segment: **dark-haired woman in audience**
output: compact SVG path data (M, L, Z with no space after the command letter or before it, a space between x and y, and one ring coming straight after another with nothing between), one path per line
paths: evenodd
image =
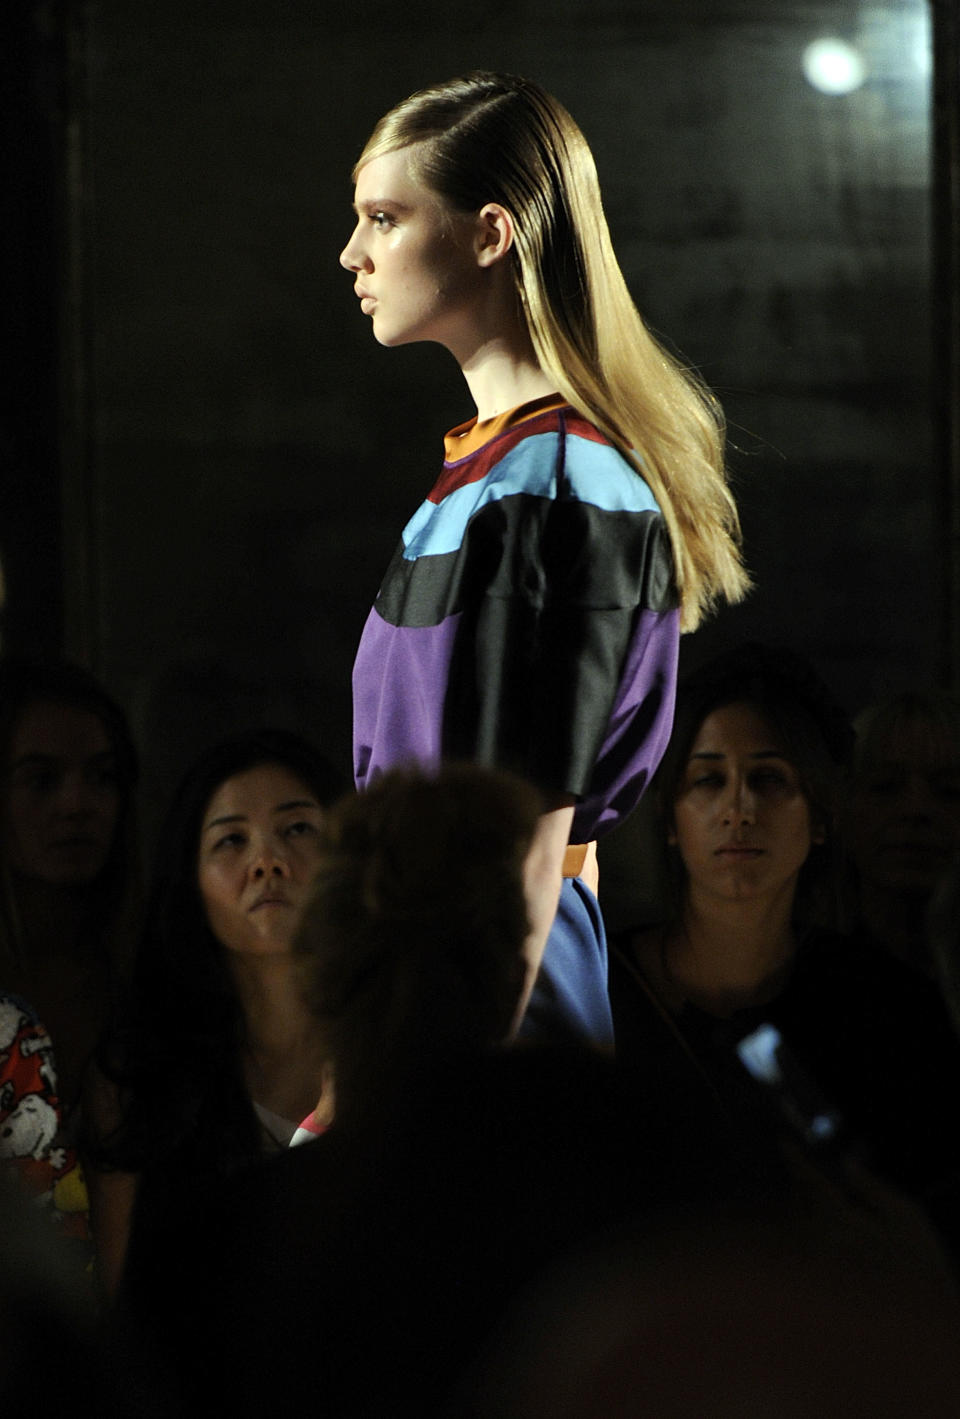
M0 664L0 755L3 761L3 782L0 865L0 988L27 1002L36 1010L55 1043L61 1104L69 1114L77 1104L85 1071L110 1004L120 962L129 951L135 926L136 881L133 867L132 793L136 777L136 757L124 714L93 677L78 667L5 658Z
M341 791L341 780L327 761L297 736L281 731L261 731L233 739L210 750L185 776L161 834L146 928L134 972L132 1000L103 1051L97 1150L100 1167L93 1190L94 1217L104 1285L112 1291L122 1276L130 1235L130 1280L135 1287L154 1253L188 1210L214 1197L218 1182L265 1152L286 1148L300 1120L316 1108L322 1091L323 1063L315 1031L296 989L290 945L316 864L318 836L326 808Z
M677 897L663 924L628 934L619 944L614 981L615 1019L623 1062L698 1082L722 1107L739 1106L742 1075L733 1047L760 1022L772 1021L827 1102L839 1107L878 1172L919 1196L952 1165L958 1151L956 1132L942 1129L943 1094L960 1101L960 1054L943 1020L931 1020L908 969L884 962L829 925L837 875L832 863L843 774L853 745L849 725L809 665L785 651L747 645L713 661L689 678L679 695L676 726L659 780L662 831L671 856Z
M0 758L4 767L0 804L0 1158L50 1220L71 1268L83 1276L90 1264L87 1190L79 1151L81 1112L93 1051L116 994L118 980L136 930L137 882L133 864L132 792L136 776L136 757L123 713L90 673L71 665L6 658L0 661Z

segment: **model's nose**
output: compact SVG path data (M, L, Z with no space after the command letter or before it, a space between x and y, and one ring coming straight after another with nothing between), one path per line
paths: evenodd
M355 230L350 239L340 254L339 263L345 269L356 273L368 265L368 261L361 248L358 236L358 230Z

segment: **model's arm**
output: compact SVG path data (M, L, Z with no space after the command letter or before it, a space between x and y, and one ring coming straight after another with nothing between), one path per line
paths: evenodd
M525 865L525 883L530 930L525 944L526 978L511 1034L515 1034L523 1017L544 953L548 936L556 913L562 882L563 859L568 842L574 814L574 800L568 796L541 816Z

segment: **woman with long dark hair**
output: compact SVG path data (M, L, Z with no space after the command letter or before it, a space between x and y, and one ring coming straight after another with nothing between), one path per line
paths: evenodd
M679 691L675 729L657 779L658 826L668 850L672 899L664 923L629 934L626 952L660 1001L679 1010L689 1003L721 1019L772 1000L792 975L799 953L818 928L838 927L837 824L845 765L852 749L852 728L810 665L788 651L749 644L719 656L690 676Z
M296 986L290 946L316 865L319 833L325 810L342 789L340 777L325 758L294 733L266 730L239 736L210 749L185 776L161 832L143 940L136 961L130 1002L100 1054L103 1076L96 1153L100 1166L92 1191L93 1217L105 1286L114 1290L123 1271L132 1219L131 1272L140 1253L149 1256L187 1211L210 1201L219 1182L254 1159L287 1146L299 1122L316 1107L322 1091L323 1067L319 1043Z
M786 649L746 644L707 662L680 686L675 730L656 784L661 830L675 889L661 921L625 933L617 945L612 981L619 1056L624 1066L644 1076L707 1092L721 1108L736 1112L745 1101L737 1045L759 1025L774 1024L826 1104L837 1107L879 1173L920 1198L957 1167L960 1151L954 1131L942 1127L942 1099L960 1097L960 1051L942 1014L931 1012L926 985L907 968L844 932L839 821L854 741L848 718L809 663Z
M2 810L0 814L0 988L32 1006L51 1035L56 1053L59 1101L68 1117L80 1099L85 1071L112 1000L120 971L130 954L137 925L138 888L133 808L138 761L123 711L88 671L70 664L36 662L11 657L0 660L0 756L3 766Z

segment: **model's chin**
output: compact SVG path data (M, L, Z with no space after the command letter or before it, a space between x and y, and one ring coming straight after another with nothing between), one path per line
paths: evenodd
M408 343L408 339L401 333L393 331L383 323L378 324L374 317L372 326L374 337L380 345L386 348L393 348Z
M426 323L396 326L390 326L387 322L380 320L374 315L372 322L372 331L375 339L384 348L396 348L418 343L437 343L443 345L448 349L452 348L445 339L442 332Z

